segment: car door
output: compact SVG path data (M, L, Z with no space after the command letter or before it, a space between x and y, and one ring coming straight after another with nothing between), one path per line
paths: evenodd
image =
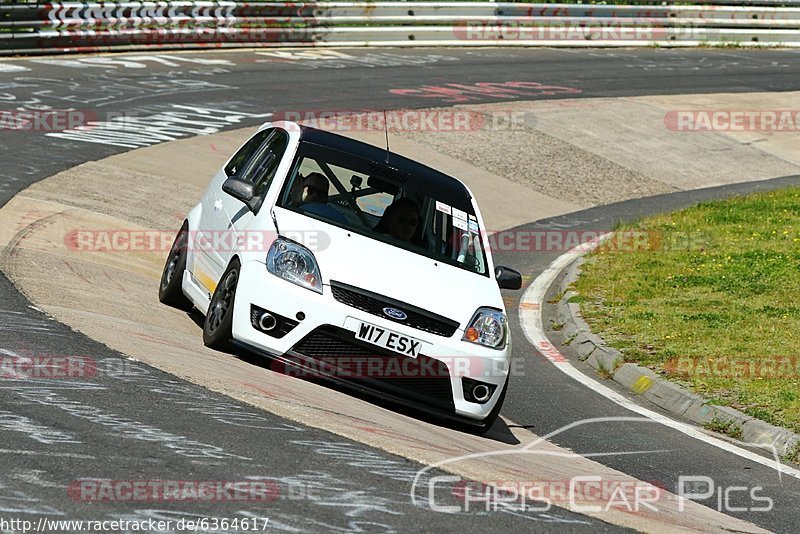
M201 202L202 208L197 229L193 236L194 240L194 246L193 263L190 268L195 281L204 287L210 299L224 268L223 258L219 251L222 247L220 243L227 224L227 217L223 210L223 205L218 192L227 177L224 170L220 168L205 191Z
M272 137L274 129L265 129L256 133L233 155L225 166L217 172L205 192L202 201L203 208L195 238L196 252L191 270L196 280L205 287L210 297L230 259L234 241L232 219L240 217L236 215L244 204L223 192L222 185L229 177L249 175L254 168L250 163L255 161L257 155L263 153L264 144Z
M253 148L247 155L240 160L231 160L232 165L226 166L226 174L254 183L254 196L263 201L273 182L275 175L289 144L289 133L280 128L271 128L258 133L251 139ZM260 243L260 240L252 240L240 234L247 231L255 215L243 202L226 193L220 188L219 193L226 219L226 230L231 233L231 243L240 243L246 246ZM232 256L236 251L236 247L230 247L222 253L223 264L227 266Z

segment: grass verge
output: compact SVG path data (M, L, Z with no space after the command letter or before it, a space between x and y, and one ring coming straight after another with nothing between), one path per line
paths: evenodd
M581 313L594 331L623 353L625 360L642 364L710 399L715 404L730 406L759 419L800 433L800 187L703 204L689 209L622 226L608 243L588 256L575 289L580 293Z
M706 429L723 434L736 439L741 439L743 436L742 428L736 422L729 420L725 420L714 418L703 425Z
M800 464L800 442L797 442L794 446L786 455L784 459L796 463Z

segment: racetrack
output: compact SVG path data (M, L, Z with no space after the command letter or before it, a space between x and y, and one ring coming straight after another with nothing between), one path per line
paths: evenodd
M391 146L464 178L476 192L489 227L502 230L540 219L532 228L608 229L614 221L683 205L726 192L685 193L574 212L582 207L640 196L799 173L784 139L766 139L759 148L727 136L686 140L686 133L668 132L640 139L668 109L694 109L698 102L741 108L747 97L718 93L796 91L797 54L781 51L484 51L474 53L418 50L383 55L384 66L366 67L364 61L278 58L247 53L174 55L157 61L115 56L88 68L84 59L58 65L27 61L7 62L22 69L5 88L16 101L66 102L105 112L135 110L141 115L188 105L227 111L213 115L221 130L259 123L258 114L281 110L386 108L516 101L502 108L531 110L535 119L522 133L494 135L491 146L479 137L491 132L416 134L393 138ZM656 512L589 512L590 517L642 530L754 528L731 518L742 518L768 530L792 532L800 526L792 505L800 497L798 481L709 445L653 423L624 421L560 433L538 448L558 455L514 454L540 436L589 417L631 417L631 413L560 375L514 330L515 358L523 367L513 378L503 415L509 422L482 439L335 390L270 372L263 360L216 353L202 347L197 319L157 305L154 296L164 254L80 253L64 247L64 235L77 228L176 228L215 168L247 133L234 131L155 146L87 164L33 186L6 204L2 211L3 269L33 303L52 316L114 350L282 417L266 416L272 427L320 428L342 437L307 440L338 439L357 450L365 444L380 457L411 459L413 469L466 454L494 451L507 453L445 465L445 470L478 480L504 480L510 476L563 481L579 474L656 481L674 492L679 475L711 476L720 488L761 485L776 503L771 513L726 509L726 515L689 503L680 515L673 499ZM164 409L165 387L141 387L133 377L118 374L101 391L70 389L69 397L85 405L125 411L136 418L246 458L216 459L205 476L276 476L276 465L288 466L285 477L321 470L312 460L296 462L302 445L287 446L280 432L268 432L264 444L252 428L245 438L205 426L201 412L194 425ZM4 148L15 165L2 171L17 180L0 189L6 200L33 180L128 148L32 133L7 133ZM23 315L40 320L8 286L6 316L19 316L2 331L5 350L112 356L110 352L59 326L24 320ZM54 473L38 454L9 484L28 484L25 491L42 504L75 514L67 497L30 482L32 471L55 487L69 484L68 478L153 476L176 459L170 448L155 455L149 476L111 458ZM61 416L66 402L46 404L17 389L4 388L2 405L73 435L94 459L134 438L118 429L97 442L98 424ZM408 93L413 88L522 81L573 89L550 95L465 92ZM325 529L320 520L353 530L347 515L315 515L322 505L301 514L299 504L281 501L264 512L298 528ZM363 511L368 521L403 530L442 521L442 514L420 512L421 506L397 514L376 508ZM526 254L510 251L495 259L535 277L558 254L552 250ZM523 518L505 512L501 522L548 521L554 529L595 521L558 510ZM366 481L350 473L353 488L384 488L409 493L408 477ZM287 459L248 463L262 447L265 453L279 450ZM174 478L189 477L198 460L171 467ZM797 105L796 93L775 94L776 108ZM636 140L666 154L656 165ZM695 148L697 157L687 166L673 155ZM537 158L522 157L517 139L533 136L525 145ZM596 177L587 194L585 181L569 181L571 174ZM546 168L526 179L524 171L540 161ZM518 166L491 165L490 152ZM126 456L128 463L152 453L133 449ZM679 93L704 96L662 98L644 96ZM508 295L507 308L513 316L518 295ZM333 476L346 476L348 462L342 462ZM112 505L102 511L111 517L120 510ZM203 391L187 384L188 397ZM497 514L482 514L482 521L497 520ZM67 78L66 90L51 81ZM182 80L183 92L169 81ZM348 51L354 59L369 53ZM230 462L243 462L230 472ZM125 135L112 138L124 145Z

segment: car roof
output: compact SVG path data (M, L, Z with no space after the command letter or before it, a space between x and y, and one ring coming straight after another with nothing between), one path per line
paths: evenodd
M307 142L352 154L376 163L390 171L395 170L412 176L441 198L445 199L450 198L463 199L470 203L472 196L469 190L460 180L411 159L392 152L388 152L388 163L386 150L345 136L304 125L300 125L301 133L301 140Z

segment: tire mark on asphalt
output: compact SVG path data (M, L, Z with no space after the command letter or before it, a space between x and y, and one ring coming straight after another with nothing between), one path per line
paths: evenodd
M111 429L111 435L159 444L179 455L191 458L202 458L252 460L251 458L227 452L220 447L189 439L185 436L176 435L138 421L120 416L97 407L87 405L64 397L46 388L36 390L18 391L17 395L31 402L62 410L74 416Z

